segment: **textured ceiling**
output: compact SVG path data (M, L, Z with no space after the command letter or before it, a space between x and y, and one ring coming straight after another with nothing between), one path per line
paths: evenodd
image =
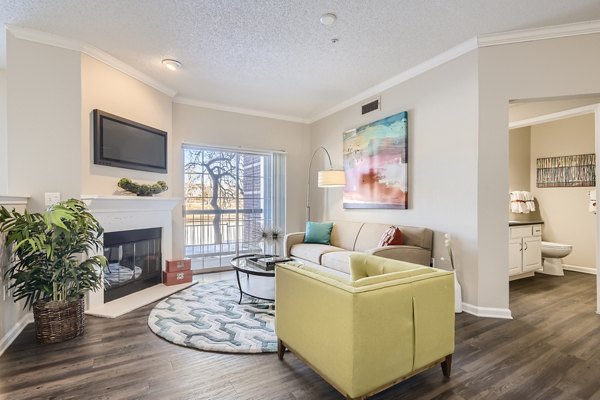
M60 0L0 0L0 22L41 31L85 42L102 50L177 91L177 96L213 103L308 119L466 40L481 34L600 19L600 0L265 0ZM160 62L164 58L174 58L183 62L183 68L175 73L165 71ZM325 12L336 12L338 19L333 26L322 26L318 18ZM3 31L0 46L0 69L5 66L5 39ZM331 38L338 38L339 42L332 45Z

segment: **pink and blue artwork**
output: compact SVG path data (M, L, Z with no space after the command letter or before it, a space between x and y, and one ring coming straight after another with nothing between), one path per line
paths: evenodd
M405 111L343 133L343 157L346 182L343 200L344 208L382 208L407 209L408 193L407 179L408 175L408 115Z

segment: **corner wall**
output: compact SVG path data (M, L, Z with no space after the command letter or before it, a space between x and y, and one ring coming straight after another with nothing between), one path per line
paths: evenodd
M584 35L479 48L479 136L478 203L485 206L478 209L478 234L479 257L477 262L480 278L477 288L480 306L497 307L503 305L508 306L508 285L507 278L508 252L508 231L506 205L508 189L508 110L509 100L543 98L600 93L600 51L600 34Z
M408 111L409 209L403 210L343 209L342 190L313 190L311 201L314 218L385 223L428 227L434 230L434 256L438 267L449 268L440 258L447 256L444 244L444 233L452 234L459 279L463 288L463 301L478 305L478 283L477 181L478 159L477 155L478 89L477 52L473 51L385 91L381 95L382 110L361 116L359 103L311 124L311 149L324 145L331 154L334 166L342 166L342 134L345 130L365 124L402 111Z
M60 192L62 200L71 197L79 198L81 192L81 128L80 53L15 38L11 33L7 32L7 124L8 139L7 144L10 151L8 158L8 172L9 192L31 196L28 207L33 211L44 210L44 192Z

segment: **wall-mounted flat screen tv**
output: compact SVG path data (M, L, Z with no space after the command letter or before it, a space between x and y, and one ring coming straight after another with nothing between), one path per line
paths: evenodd
M167 132L144 125L103 111L96 109L93 112L94 164L161 173L167 173Z

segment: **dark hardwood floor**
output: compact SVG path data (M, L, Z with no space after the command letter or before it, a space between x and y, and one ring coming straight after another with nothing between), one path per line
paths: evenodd
M87 331L84 336L63 344L45 346L35 345L32 325L28 326L0 359L0 399L253 399L343 399L340 395L311 370L291 354L286 354L284 362L278 362L276 354L250 355L231 355L203 352L173 345L154 335L145 324L151 305L114 319L87 318ZM458 313L456 321L456 346L450 379L444 379L440 367L428 370L374 397L380 399L600 399L600 315L595 314L595 276L568 272L564 278L541 275L510 283L510 297L514 320L485 319Z

